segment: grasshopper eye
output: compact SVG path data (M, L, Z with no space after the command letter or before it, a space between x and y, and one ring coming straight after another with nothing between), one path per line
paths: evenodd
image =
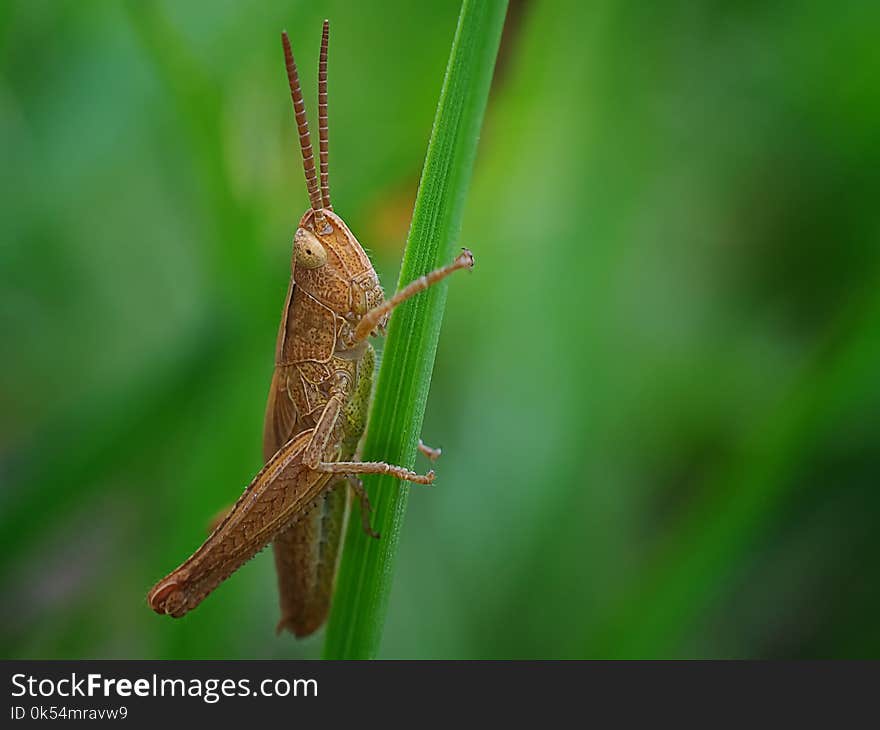
M313 269L323 266L326 262L327 256L326 251L317 237L312 233L300 227L296 232L294 240L294 254L296 265L300 266L307 269Z

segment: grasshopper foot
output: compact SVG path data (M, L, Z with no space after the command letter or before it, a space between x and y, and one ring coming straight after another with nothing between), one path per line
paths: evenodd
M418 443L418 447L419 451L431 461L434 462L442 455L442 449L438 448L434 448L427 445L420 439Z

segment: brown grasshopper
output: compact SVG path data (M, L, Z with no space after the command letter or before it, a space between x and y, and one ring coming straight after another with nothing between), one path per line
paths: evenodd
M147 597L152 609L178 618L194 608L217 586L273 540L281 606L279 627L304 637L320 628L328 615L344 520L349 501L349 485L359 498L364 528L370 535L369 502L357 474L389 474L402 480L423 484L433 483L433 470L422 476L400 466L356 460L357 448L364 433L372 387L375 353L367 338L384 333L390 314L396 306L457 270L473 267L473 255L466 249L449 265L429 272L387 299L365 250L332 207L328 185L327 56L330 24L324 22L319 62L319 183L298 74L286 32L281 35L311 208L302 217L293 239L292 272L277 339L274 372L269 394L264 431L264 467L204 543L189 559L155 586ZM440 453L420 443L420 449L433 460Z

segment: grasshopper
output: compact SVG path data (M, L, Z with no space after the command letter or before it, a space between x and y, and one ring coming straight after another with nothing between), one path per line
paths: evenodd
M301 638L321 627L329 611L343 527L352 491L358 496L364 530L376 538L369 525L369 503L358 474L388 474L405 481L428 485L434 481L434 470L422 475L400 466L357 460L358 446L366 428L376 355L367 338L384 334L393 308L458 270L473 268L473 254L465 248L451 264L427 273L387 299L367 254L342 219L333 211L329 190L327 86L328 21L324 21L320 50L318 84L320 183L318 177L298 73L286 31L281 35L310 204L294 235L290 280L279 329L264 428L264 466L196 552L150 591L147 602L157 612L179 617L196 607L212 590L269 543L273 542L281 608L278 631L286 629ZM440 452L420 444L420 450L433 460Z

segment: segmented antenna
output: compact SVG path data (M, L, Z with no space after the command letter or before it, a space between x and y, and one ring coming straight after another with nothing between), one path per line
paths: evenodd
M332 210L329 186L328 150L329 146L328 135L328 106L327 83L327 66L329 31L329 20L324 19L319 60L318 89L319 141L320 176L321 192L324 209Z
M307 118L297 70L287 33L282 30L282 40L291 95L294 107L299 136L308 193L312 209L315 211L314 222L316 231L322 230L326 223L322 209L322 197L318 185L317 177Z

